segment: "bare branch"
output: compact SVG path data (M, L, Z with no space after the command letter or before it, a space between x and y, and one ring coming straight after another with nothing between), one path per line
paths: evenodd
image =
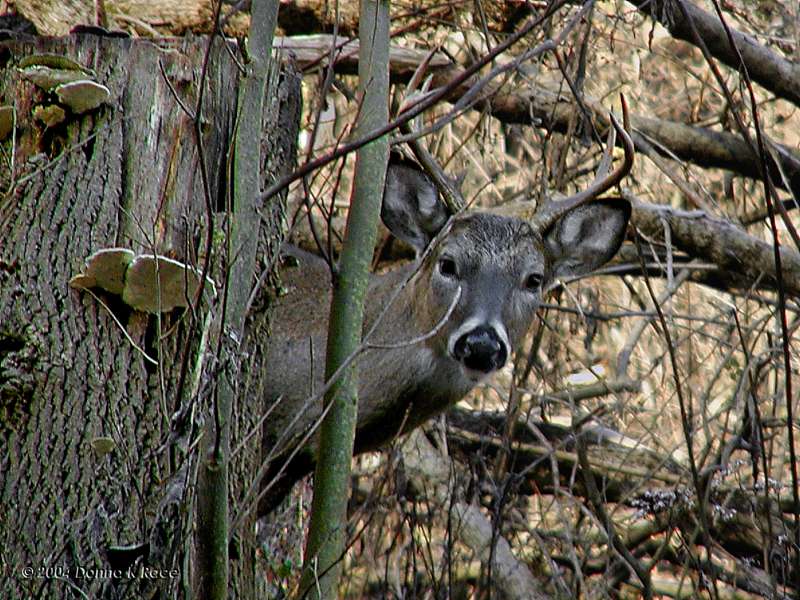
M701 211L683 211L664 206L644 203L627 193L626 197L633 205L632 223L644 234L660 237L664 229L664 221L668 224L674 245L692 256L714 263L721 269L745 274L754 280L764 274L775 279L776 275L772 244L749 234L728 221L709 215ZM800 295L800 254L784 245L780 248L782 263L782 274L787 293L794 296Z
M607 147L600 167L594 181L585 189L572 196L556 202L552 202L538 210L534 218L539 230L545 231L556 221L568 212L596 198L619 183L631 170L634 160L634 144L626 130L630 125L627 103L621 96L623 118L626 128L621 126L612 113L610 117L613 128L608 131ZM624 160L614 171L610 169L612 154L616 138L617 133L621 139L625 152Z
M637 151L654 150L665 156L689 161L700 167L725 169L750 178L760 178L760 160L751 152L749 144L739 135L667 120L632 114L630 134ZM526 89L520 88L509 90L496 83L489 83L471 108L487 112L504 123L534 125L553 131L566 132L574 112L574 104L572 99L550 90L531 85ZM790 189L800 198L800 158L788 147L774 143L774 155L768 162L769 173L776 185ZM429 58L433 76L432 86L440 88L460 79L462 83L450 87L448 99L453 102L471 90L475 82L474 78L462 79L465 69L450 62L439 54ZM420 65L426 59L428 53L392 47L391 77L393 81L407 81L413 73L412 64ZM301 67L326 55L333 41L333 37L320 35L303 44L303 54L297 56ZM602 135L611 125L606 110L598 100L584 97L581 104L590 111L593 125ZM355 64L348 56L340 56L336 63L336 70L345 73L353 71ZM283 44L288 47L295 43L293 38L285 38Z
M695 45L695 29L710 52L714 57L735 70L740 68L740 54L743 63L752 79L768 90L800 107L800 64L794 63L774 53L751 36L738 31L731 31L736 48L732 48L724 28L717 17L699 8L686 0L678 0L683 8L675 7L673 0L629 0L641 12L667 28L674 37Z

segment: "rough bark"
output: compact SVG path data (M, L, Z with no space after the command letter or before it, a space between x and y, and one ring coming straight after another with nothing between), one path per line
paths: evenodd
M96 290L94 295L67 286L91 252L120 245L145 254L154 252L200 266L206 213L191 122L172 93L193 107L206 45L205 40L147 42L91 36L5 42L0 47L5 68L0 77L0 97L15 105L18 125L15 136L2 141L5 153L0 173L6 193L0 199L0 433L5 451L0 462L0 499L5 508L0 538L9 572L0 583L1 597L121 597L178 596L191 586L188 555L194 456L198 422L180 409L206 410L201 398L190 398L203 312L209 305L197 306L198 327L193 328L188 312L174 311L159 318L130 309L114 295ZM22 57L45 54L64 55L94 71L94 79L111 90L107 104L79 116L68 112L62 124L47 129L31 115L38 105L53 103L53 97L23 78L15 66ZM211 52L203 113L206 160L213 177L210 183L212 206L224 191L226 159L236 112L237 68L229 54L216 41ZM264 126L289 128L297 106L286 100L290 83L273 89ZM234 570L234 586L252 584L254 547L247 546ZM292 137L275 139L269 169L285 169L292 156ZM258 443L242 448L233 472L241 479L257 459ZM255 415L238 405L234 437L250 432ZM142 569L163 569L153 578L142 577ZM133 343L161 364L151 365ZM13 142L14 172L7 168ZM158 72L161 64L173 90ZM120 569L120 577L112 577L108 569Z
M220 254L228 275L224 290L222 308L217 314L220 319L215 343L223 359L232 358L217 380L216 393L212 395L215 419L211 420L200 446L197 511L198 515L197 541L198 569L198 594L210 600L228 599L230 562L229 541L231 537L231 437L232 415L241 376L241 349L251 289L245 282L255 282L258 278L256 271L260 223L259 212L264 206L260 201L261 139L252 133L262 130L267 81L270 73L274 32L278 9L278 0L257 0L252 5L253 18L248 38L248 50L238 98L237 115L232 154L230 196L226 205L227 239ZM250 471L241 474L252 477L256 464Z
M282 234L287 220L285 212L285 191L260 208L261 230L258 239L257 262L255 274L259 279L246 286L251 290L258 285L261 293L250 296L245 331L238 355L230 355L229 360L239 360L239 377L233 407L231 439L234 453L230 472L232 517L240 526L231 532L236 548L231 565L231 579L234 583L243 577L255 582L255 589L259 590L264 571L256 564L259 548L254 536L257 514L251 506L245 506L244 500L255 479L255 475L262 462L260 429L264 410L264 383L262 375L264 360L264 342L270 334L270 319L269 306L263 302L267 286L275 285L274 277L266 277L273 271L283 238ZM273 59L268 76L263 118L260 136L262 171L260 185L262 189L296 166L297 139L301 112L300 78L294 69ZM230 285L242 285L242 282L232 281ZM268 593L260 593L260 597L268 597Z

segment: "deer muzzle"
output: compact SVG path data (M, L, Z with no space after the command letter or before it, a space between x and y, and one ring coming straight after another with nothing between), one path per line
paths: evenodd
M453 347L453 356L470 370L487 374L499 369L505 364L508 356L506 345L492 326L480 325L461 335L456 341Z

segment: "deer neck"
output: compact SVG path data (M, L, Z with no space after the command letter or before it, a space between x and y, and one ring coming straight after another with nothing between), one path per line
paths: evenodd
M448 356L446 341L437 336L426 337L430 332L420 326L420 301L426 285L423 273L417 273L408 280L414 269L413 264L376 277L370 288L365 316L364 339L367 348L360 361L359 437L356 444L361 451L379 446L386 441L385 437L407 431L442 411L462 397L475 385L463 375L458 364Z

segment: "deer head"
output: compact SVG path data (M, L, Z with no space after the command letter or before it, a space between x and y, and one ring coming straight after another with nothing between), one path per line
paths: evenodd
M608 147L613 149L615 132L622 136L626 159L615 171L610 171L611 157L609 148L595 181L585 190L569 198L551 202L526 218L521 218L529 209L518 204L495 212L461 213L451 216L430 179L413 164L405 161L391 163L388 170L381 217L393 235L413 246L418 258L418 269L411 291L413 327L414 331L439 331L427 341L434 358L457 363L464 378L472 383L502 367L531 322L542 297L558 280L587 274L603 265L615 255L623 240L631 211L630 203L623 200L595 200L598 196L620 181L631 169L634 144L613 117Z

